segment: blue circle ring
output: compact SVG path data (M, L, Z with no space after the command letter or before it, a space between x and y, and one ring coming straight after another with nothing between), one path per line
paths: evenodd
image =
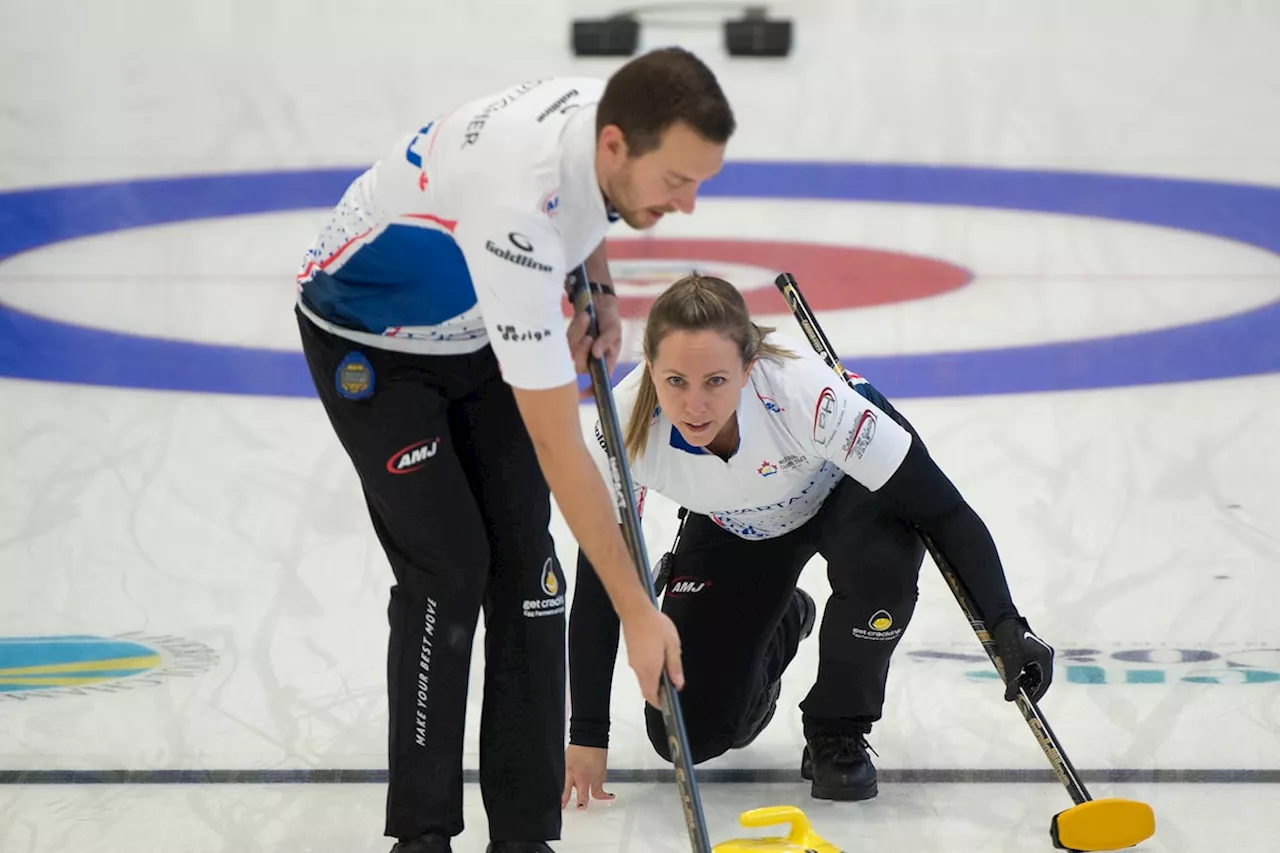
M1280 189L1213 182L1085 173L875 164L743 161L730 163L703 188L703 196L763 199L807 199L949 205L1032 211L1143 223L1226 238L1280 254ZM1164 329L1068 342L946 353L846 358L847 363L892 397L927 397L1067 390L1215 379L1280 371L1280 300L1243 313ZM129 388L303 397L316 394L300 352L205 344L119 333L42 318L0 304L0 376ZM60 241L125 229L206 218L332 207L359 170L331 169L137 180L0 193L0 259Z

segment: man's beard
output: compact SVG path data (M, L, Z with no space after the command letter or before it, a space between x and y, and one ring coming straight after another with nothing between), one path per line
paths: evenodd
M651 213L647 209L643 209L634 212L624 208L617 208L620 217L627 225L636 230L646 230L653 227L656 223L651 217Z
M606 204L614 210L622 221L634 230L644 230L653 226L653 222L639 220L648 212L644 208L637 209L629 203L627 188L628 186L629 172L624 170L619 176L614 186L605 191Z

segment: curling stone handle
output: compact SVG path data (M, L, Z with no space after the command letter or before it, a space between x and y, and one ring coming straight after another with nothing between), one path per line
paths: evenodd
M746 827L761 827L784 823L790 823L789 843L804 845L810 834L810 823L802 810L794 806L768 806L743 812L740 816L740 823Z

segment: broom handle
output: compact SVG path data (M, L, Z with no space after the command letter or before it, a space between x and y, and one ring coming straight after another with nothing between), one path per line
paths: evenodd
M1077 806L1092 799L1037 704L1020 685L1015 701L1059 779ZM775 279L775 283L813 348L836 373L852 388L855 384L839 360L803 296L794 277L785 271ZM970 594L955 570L944 557L930 537L920 531L920 536L951 590L975 634L1003 679L1003 666L998 656L996 645Z
M602 358L588 357L589 373L611 469L616 502L620 512L623 535L641 581L655 607L657 602L644 541L619 419L605 362ZM677 694L664 665L659 688L660 706L667 734L668 748L672 761L690 840L695 853L711 853L704 812L693 768L687 733ZM586 310L589 320L589 333L594 338L598 333L597 319L584 264L569 274L567 289L576 310Z

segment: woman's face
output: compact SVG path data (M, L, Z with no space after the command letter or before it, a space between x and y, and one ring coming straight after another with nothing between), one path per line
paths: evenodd
M742 363L738 345L731 339L714 330L685 331L670 331L660 342L649 368L661 408L690 445L704 447L710 444L724 431L734 426L734 416L741 392L749 377L751 365Z

